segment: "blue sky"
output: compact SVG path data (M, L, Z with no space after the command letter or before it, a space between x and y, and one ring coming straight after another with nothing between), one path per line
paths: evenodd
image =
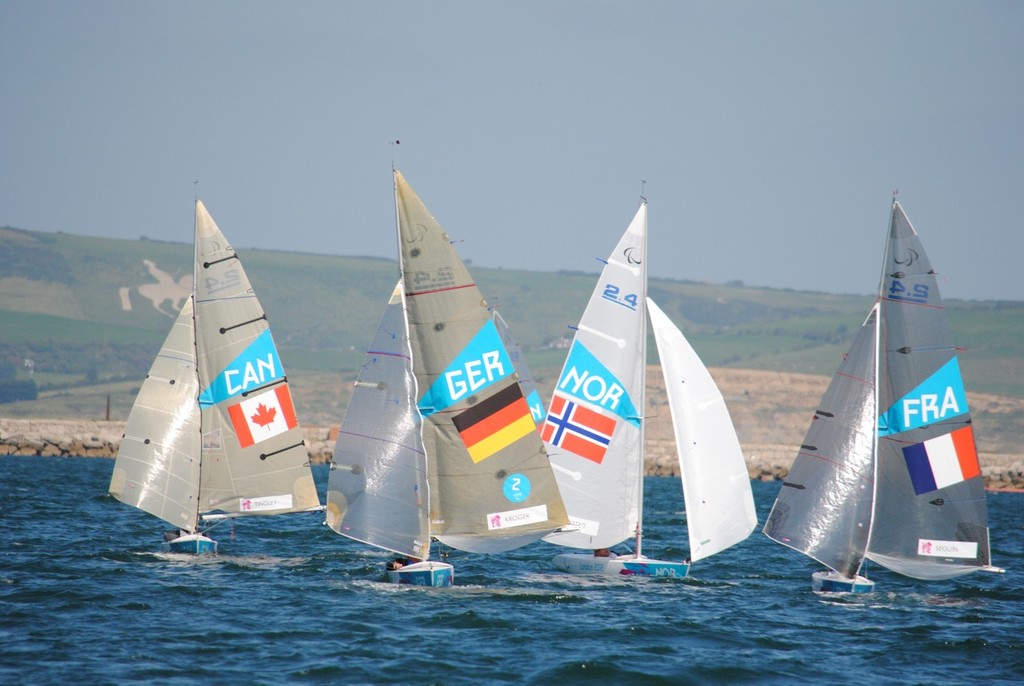
M474 265L509 268L595 271L623 232L643 192L650 201L650 269L653 276L868 295L877 287L891 196L894 189L928 250L946 298L1024 300L1018 264L1024 251L1024 3L938 0L831 2L678 1L356 2L171 2L0 0L0 225L86 235L191 242L193 186L236 247L395 257L392 160Z

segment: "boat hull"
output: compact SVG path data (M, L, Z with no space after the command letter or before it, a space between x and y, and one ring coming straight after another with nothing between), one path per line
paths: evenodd
M574 574L597 574L621 577L641 576L648 577L681 578L687 576L690 564L685 562L664 561L631 555L599 557L586 553L564 553L556 556L552 562L559 570Z
M390 569L386 571L388 581L392 583L436 587L451 587L454 579L454 569L452 564L429 560L404 566L398 569Z
M874 582L861 575L857 575L852 579L839 574L832 570L815 572L812 575L812 588L815 592L836 593L868 593L874 590Z
M163 549L168 552L188 554L212 554L217 552L217 542L214 540L202 534L187 534L163 543Z

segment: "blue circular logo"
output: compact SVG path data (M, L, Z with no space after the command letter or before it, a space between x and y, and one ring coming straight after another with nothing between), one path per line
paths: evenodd
M503 493L507 500L514 503L522 502L530 495L531 485L529 479L523 474L515 473L508 476L505 480L503 487Z

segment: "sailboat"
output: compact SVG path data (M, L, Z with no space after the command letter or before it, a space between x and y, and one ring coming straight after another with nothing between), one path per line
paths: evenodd
M679 577L686 576L691 563L721 551L747 538L757 524L750 482L742 452L723 397L702 362L673 323L647 295L647 204L644 200L605 265L576 332L554 392L542 431L570 519L570 529L547 536L546 541L567 547L587 549L587 553L563 552L554 558L555 567L570 573ZM690 551L689 561L665 561L645 557L642 548L647 325L649 311L668 394L685 503ZM630 539L636 543L632 553L617 555L608 549Z
M770 539L805 554L829 569L812 573L812 589L823 592L865 593L874 590L874 582L862 573L866 558L901 575L924 580L948 579L980 570L1003 571L991 566L985 494L957 352L952 342L936 277L919 237L894 197L878 295L821 400L802 445L781 488L763 530Z
M488 305L447 236L398 170L393 171L402 274L370 347L339 431L328 486L326 523L339 534L399 554L399 564L389 563L386 573L389 582L448 587L455 581L453 565L432 558L432 540L471 553L498 553L525 546L569 523L552 470L514 367Z
M308 455L286 378L267 320L239 259L201 201L196 198L193 287L141 387L129 416L114 465L108 492L118 500L156 516L175 528L164 535L163 549L173 552L216 553L217 543L200 524L230 517L322 510L309 464Z

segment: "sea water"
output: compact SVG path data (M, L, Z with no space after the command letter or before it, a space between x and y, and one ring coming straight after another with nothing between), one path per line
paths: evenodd
M989 494L993 563L1008 568L1004 575L978 573L947 582L919 582L871 566L876 592L864 596L820 595L809 590L812 561L755 533L743 543L695 565L684 580L569 576L554 569L550 560L560 549L542 542L496 557L450 551L457 578L450 590L392 586L382 581L386 554L340 537L323 525L321 513L227 521L216 528L220 554L200 557L160 553L163 523L106 495L112 460L80 458L0 457L0 683L313 684L792 684L796 683L953 684L1020 684L1024 678L1024 494ZM680 483L666 478L646 479L645 553L669 560L688 557ZM780 485L753 483L759 519L762 524ZM327 467L314 467L317 484L324 494Z

